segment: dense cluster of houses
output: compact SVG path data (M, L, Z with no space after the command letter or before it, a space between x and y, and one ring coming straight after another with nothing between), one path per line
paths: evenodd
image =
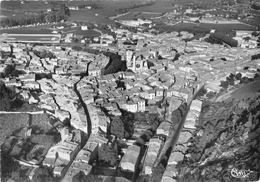
M154 165L157 158L160 150L163 145L163 143L162 139L158 138L153 138L149 140L148 147L145 158L144 159L142 175L150 175L152 174Z
M92 170L92 164L95 159L96 159L97 155L98 148L104 143L107 143L108 141L107 139L103 137L98 134L91 134L87 141L87 142L83 147L78 153L68 170L65 176L62 176L63 182L73 182L73 177L81 171L86 175L86 176L90 174Z
M158 105L165 99L178 98L178 105L189 100L196 89L204 83L207 90L215 92L220 91L220 82L225 79L231 73L240 73L244 76L252 77L256 72L256 68L260 64L259 60L251 61L251 56L257 53L258 49L250 48L226 48L220 45L212 45L198 40L194 40L186 43L181 39L190 35L186 31L179 33L161 34L157 36L135 34L130 36L140 38L136 45L131 45L131 49L122 44L118 43L118 53L126 63L128 71L121 72L104 75L104 70L110 60L102 54L94 55L84 52L80 52L53 46L49 47L41 46L30 47L30 45L14 44L13 51L13 58L9 57L0 68L0 73L5 73L8 64L14 65L17 70L24 72L17 77L11 77L1 78L7 86L15 86L23 98L31 103L38 103L39 107L44 109L64 123L69 120L71 125L75 130L71 130L67 128L59 128L62 140L49 150L44 160L44 165L52 166L54 175L63 178L63 181L72 181L74 175L81 171L88 175L92 170L92 163L96 158L98 149L102 143L107 143L108 139L100 135L99 132L106 133L110 123L109 117L105 114L104 109L112 116L122 116L121 109L134 113L147 111L151 113L158 113ZM158 138L152 138L149 142L143 160L140 157L141 148L137 145L129 144L119 164L122 171L135 174L140 162L143 161L142 174L148 175L152 174L153 166L163 144L162 140ZM195 129L197 121L201 113L202 101L193 100L184 127L189 130ZM169 159L169 163L163 176L163 180L167 181L167 177L173 179L175 172L174 167L183 156L175 150ZM161 123L156 131L156 135L168 136L173 122L169 119ZM39 58L32 50L42 51L47 49L54 54L57 58ZM182 132L179 140L185 143L190 136L188 132ZM37 74L41 73L51 74L51 79L44 78L36 79ZM1 43L1 50L10 51L10 45ZM82 134L90 135L86 143L83 147ZM119 35L124 34L126 39L130 39L128 33L120 31ZM181 151L187 146L183 144L177 146ZM178 60L174 60L177 53L181 54ZM240 32L238 36L243 37L247 35ZM31 93L35 90L39 91L37 95ZM78 77L83 73L89 76ZM91 122L91 129L87 127Z

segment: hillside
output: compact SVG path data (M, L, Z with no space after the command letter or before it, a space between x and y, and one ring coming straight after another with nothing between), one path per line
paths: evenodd
M223 102L207 103L200 118L202 125L194 134L190 141L191 144L186 152L184 161L178 164L179 172L182 167L183 172L180 181L187 181L191 182L199 181L203 182L214 181L237 181L256 181L259 177L260 150L259 146L260 130L259 126L260 104L260 99L259 86L258 81L242 86L242 87L231 94L232 96Z

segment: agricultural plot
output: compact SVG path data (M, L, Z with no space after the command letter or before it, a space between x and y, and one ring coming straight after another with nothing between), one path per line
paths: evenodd
M144 12L141 13L135 17L137 18L144 19L148 19L161 16L163 14L161 13L152 13L154 12L148 13L142 13Z
M95 31L96 30L81 30L81 28L79 27L75 27L73 28L68 28L63 30L62 32L67 33L72 33L76 35L83 35L85 37L96 37L101 35L100 33Z
M24 27L8 29L4 29L0 30L0 34L6 33L11 34L48 34L52 33L53 30L47 28L48 26L48 25L46 26L45 24L45 27L41 26L34 26ZM49 25L49 27L52 26L54 25Z
M136 18L136 16L140 13L136 12L130 12L130 13L124 16L121 16L116 19L119 20L134 20L132 19Z
M24 14L25 16L25 14L21 12L17 12L10 10L11 11L8 10L0 9L1 14L0 12L0 14L2 18L6 17L21 18Z
M93 12L86 10L73 10L71 11L71 15L70 19L73 21L84 21L97 23L112 24L115 22L101 15L93 13Z
M155 1L154 4L146 6L144 6L137 8L131 9L128 11L133 12L154 12L163 13L171 11L173 11L174 8L172 4L173 4L173 1Z
M254 31L255 29L255 27L241 23L231 24L221 24L205 23L200 23L198 27L204 28L207 29L215 29L222 30L220 29L227 30L243 30Z
M176 0L174 1L173 2L173 3L181 5L184 5L190 3L196 3L196 1L192 0ZM214 0L201 0L197 2L201 3L211 3L216 1Z
M43 9L47 10L47 9L52 7L52 5L50 4L46 4L45 1L25 1L24 5L23 3L22 5L21 1L2 1L1 3L1 7L2 9L15 10L13 11L20 10L33 10L31 11L40 10L45 10ZM1 12L2 14L2 11Z
M71 1L67 3L68 6L72 6L87 5L92 5L94 4L101 8L97 9L91 9L87 11L89 11L96 14L96 13L102 16L108 17L110 16L114 16L118 14L117 10L121 8L127 8L133 5L134 4L138 4L142 2L143 1L138 0L120 1L115 1L109 0L107 1Z
M0 40L2 41L11 42L26 42L43 43L59 43L61 38L61 35L59 34L52 34L54 35L48 34L6 34L8 35L4 35L0 36Z

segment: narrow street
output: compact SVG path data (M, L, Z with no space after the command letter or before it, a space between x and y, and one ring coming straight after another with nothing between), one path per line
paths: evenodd
M194 95L189 99L187 104L188 106L187 110L184 115L182 119L178 125L176 130L168 137L162 149L157 161L156 162L154 166L154 167L158 166L161 161L162 161L163 157L166 153L167 151L171 146L172 150L171 148L172 151L174 147L177 143L179 138L179 136L182 130L186 120L187 115L189 111L191 103L195 98L196 100L197 95L201 90L204 86L206 84L204 84L198 88L195 92Z
M78 90L77 91L77 86L78 82L80 82L83 77L81 77L81 79L77 82L74 84L74 91L77 95L81 104L83 108L87 119L88 132L87 137L88 135L88 139L91 134L91 131L92 127L89 113L87 107L80 94Z

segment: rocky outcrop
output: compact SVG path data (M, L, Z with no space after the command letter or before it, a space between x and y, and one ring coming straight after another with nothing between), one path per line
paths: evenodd
M259 179L260 163L260 130L259 126L260 112L260 95L258 91L255 94L243 99L230 98L223 102L219 102L211 103L203 112L200 118L202 125L197 130L189 141L188 151L186 151L184 160L178 163L178 171L183 171L179 176L179 181L190 181L188 182L197 181L205 182L212 181L255 181Z

